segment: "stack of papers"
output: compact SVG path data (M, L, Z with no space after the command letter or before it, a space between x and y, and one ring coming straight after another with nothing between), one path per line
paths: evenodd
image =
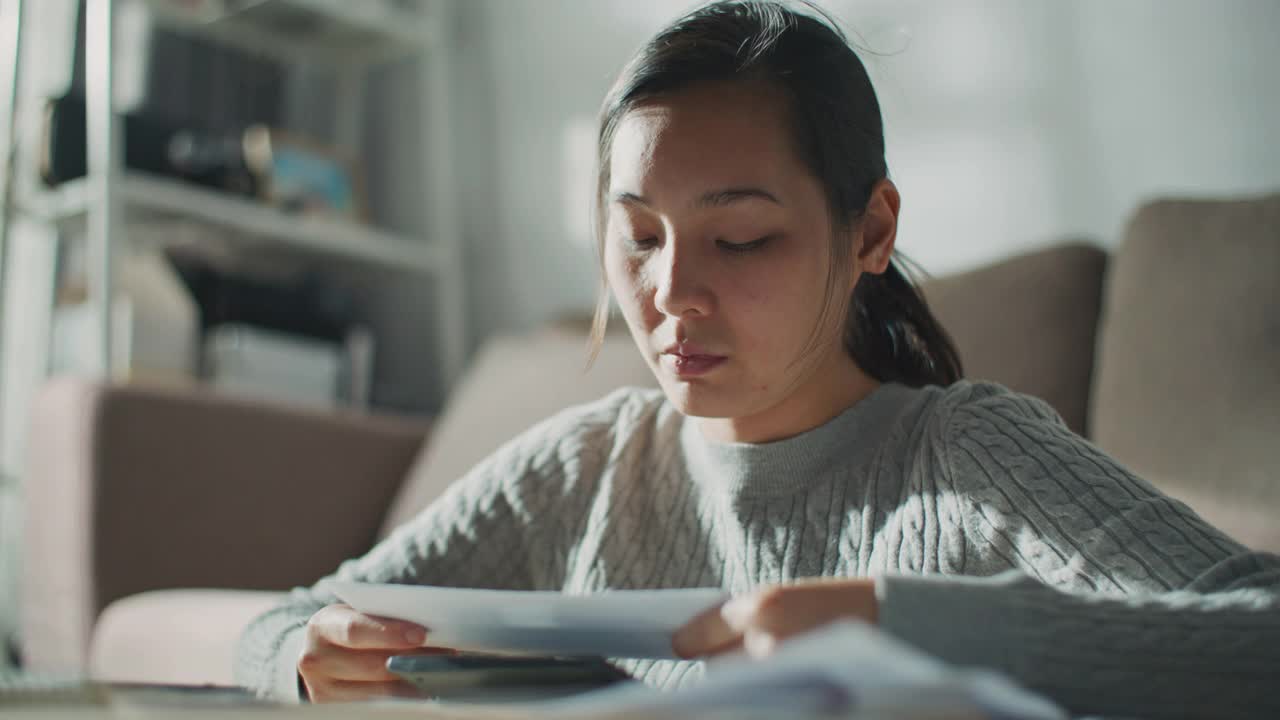
M755 660L739 655L710 661L702 683L666 693L639 683L626 683L564 699L523 704L521 713L566 718L593 718L656 714L667 716L798 717L836 714L856 718L990 718L1019 718L1023 720L1064 720L1069 716L1058 706L1019 687L998 673L953 668L863 623L842 620L783 642L769 659ZM696 614L725 600L721 590L614 591L586 597L547 592L491 591L417 586L333 583L337 596L361 612L417 622L429 629L429 643L483 651L673 659L670 635Z
M710 662L706 678L697 685L666 693L639 684L603 689L561 701L541 703L538 709L552 716L571 718L596 718L630 714L701 717L722 712L731 717L757 718L841 716L853 718L904 719L1067 720L1068 714L1050 701L1026 691L995 672L956 669L903 644L867 624L843 620L785 641L769 659L753 660L740 655Z

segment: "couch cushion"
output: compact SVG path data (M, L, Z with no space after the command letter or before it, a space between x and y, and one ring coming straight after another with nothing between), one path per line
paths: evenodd
M1097 376L1092 405L1092 424L1098 445L1169 494L1186 501L1204 517L1249 546L1280 552L1280 194L1257 199L1230 201L1161 201L1142 207L1130 222L1124 242L1112 262L1100 331Z
M1100 305L1101 286L1107 259L1105 251L1075 242L1029 253L972 271L925 281L922 289L935 315L955 340L968 378L994 380L1012 389L1041 398L1055 408L1074 432L1086 434L1087 407L1093 364L1095 332Z
M579 324L551 327L527 336L495 336L484 344L467 372L451 393L445 409L433 428L431 438L413 465L387 515L382 530L382 537L418 513L454 482L501 445L542 420L567 407L599 399L616 388L629 385L658 386L621 320L615 320L593 368L584 374L587 340Z
M118 600L106 608L95 626L90 647L89 673L93 680L104 682L234 686L233 666L238 639L249 622L283 600L287 593L263 591L211 590L191 589L146 592Z

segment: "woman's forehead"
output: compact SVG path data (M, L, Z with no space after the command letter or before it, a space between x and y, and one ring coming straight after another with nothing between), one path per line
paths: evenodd
M713 86L684 91L648 101L628 111L621 119L613 141L610 163L610 195L623 192L641 195L656 188L690 184L703 187L780 186L804 170L792 149L793 145L778 94L739 84L731 86Z

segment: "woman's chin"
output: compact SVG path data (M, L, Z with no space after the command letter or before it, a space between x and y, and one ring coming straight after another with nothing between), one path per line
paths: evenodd
M713 418L726 418L738 416L743 400L738 394L723 387L714 386L708 383L682 381L674 378L664 377L658 381L669 402L683 415L694 417Z

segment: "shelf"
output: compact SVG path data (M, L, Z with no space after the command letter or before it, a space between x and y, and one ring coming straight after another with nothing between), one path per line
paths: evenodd
M127 173L117 187L122 206L128 212L145 211L155 215L185 218L228 230L239 243L285 248L346 258L397 269L429 273L443 269L441 250L423 240L406 237L361 224L331 217L295 215L250 200L170 179L139 173ZM81 219L88 209L88 183L82 178L65 183L54 190L35 190L20 194L20 206L40 217L60 223Z
M181 10L169 0L143 0L157 22L164 26L208 36L222 43L250 51L295 61L304 60L339 62L361 61L376 62L417 51L434 39L437 32L422 13L397 8L393 5L363 0L227 0L225 10Z

